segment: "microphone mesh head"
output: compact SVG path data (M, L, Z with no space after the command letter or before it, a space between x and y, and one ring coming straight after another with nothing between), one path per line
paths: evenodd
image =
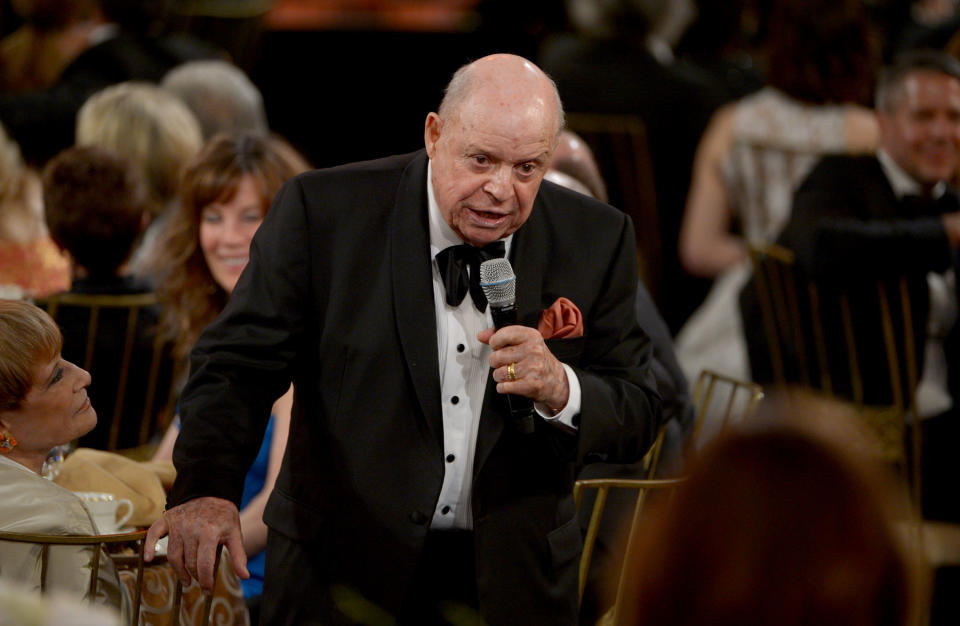
M516 277L509 261L504 258L496 258L485 261L480 264L480 285L488 301L491 306L508 306L515 304L516 294Z

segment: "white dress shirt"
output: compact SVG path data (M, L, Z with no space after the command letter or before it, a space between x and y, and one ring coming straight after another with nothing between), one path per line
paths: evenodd
M441 214L432 189L432 169L428 161L427 180L430 243L433 272L433 285L437 332L445 465L444 479L431 524L432 529L471 529L473 525L470 496L472 489L474 457L481 412L488 373L491 348L476 339L480 331L494 327L489 307L482 313L477 310L469 293L458 307L449 306L445 299L445 290L435 256L447 247L464 243L451 228ZM572 368L563 363L569 386L569 399L564 409L555 415L545 407L534 405L538 415L561 428L576 430L572 419L580 413L581 393L579 381ZM504 239L507 257L511 249L512 235Z

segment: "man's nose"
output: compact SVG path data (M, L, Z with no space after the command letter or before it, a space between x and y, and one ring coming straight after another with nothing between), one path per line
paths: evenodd
M933 121L930 127L930 132L933 137L943 140L949 140L957 138L960 133L960 123L945 116L938 116Z
M506 165L500 165L489 177L483 188L497 203L501 203L508 199L512 192L511 177L512 173L510 167Z

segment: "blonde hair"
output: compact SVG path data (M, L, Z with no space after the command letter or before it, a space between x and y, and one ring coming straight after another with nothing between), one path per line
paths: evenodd
M17 300L0 300L0 411L17 410L34 383L33 377L36 364L52 360L60 354L62 347L62 336L56 324L47 313L32 304Z
M148 185L151 212L158 216L177 197L181 168L198 153L203 143L199 122L185 104L172 94L154 85L137 82L125 82L101 90L87 100L78 113L76 131L76 145L94 145L110 149L127 158L140 169Z
M13 241L24 244L46 233L39 193L39 181L35 173L28 169L24 164L18 144L9 136L0 123L0 240Z
M0 203L4 204L11 198L17 197L21 193L24 170L24 166L19 147L9 136L0 123Z

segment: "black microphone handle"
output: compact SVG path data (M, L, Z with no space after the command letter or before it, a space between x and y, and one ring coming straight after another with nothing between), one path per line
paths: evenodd
M521 434L532 434L535 429L533 400L529 398L508 393L507 399L514 428ZM496 330L517 323L517 309L515 304L509 304L504 306L491 306L491 313Z

